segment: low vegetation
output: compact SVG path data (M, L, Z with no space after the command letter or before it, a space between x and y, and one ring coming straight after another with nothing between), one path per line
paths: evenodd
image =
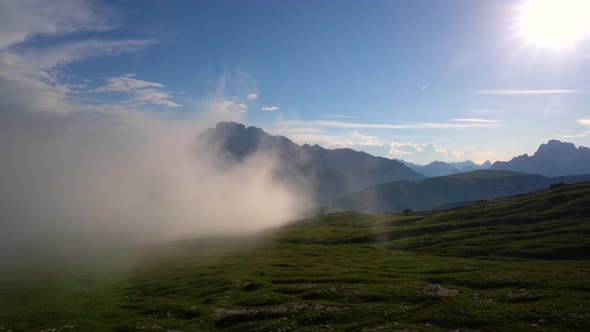
M238 331L541 331L586 331L590 323L590 182L557 187L522 196L488 201L446 211L410 212L399 214L366 214L349 210L323 210L314 217L297 221L262 236L186 241L153 248L129 269L108 273L104 265L86 264L86 268L59 268L3 274L0 286L0 331L207 331L211 330Z

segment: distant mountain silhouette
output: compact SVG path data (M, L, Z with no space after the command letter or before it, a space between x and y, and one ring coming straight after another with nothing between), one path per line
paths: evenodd
M256 127L247 127L242 124L231 122L220 122L214 129L210 128L201 134L201 138L207 140L218 148L227 161L241 161L256 152L268 152L277 157L282 166L276 176L289 179L301 176L311 184L316 201L321 204L347 193L363 189L376 184L400 180L418 180L425 177L413 171L398 161L370 155L364 152L355 151L350 149L326 149L317 145L311 146L306 144L301 146L282 136L273 136Z
M425 165L419 165L401 160L398 160L416 172L423 174L429 177L443 176L472 171L477 170L481 170L490 168L491 162L487 161L483 164L479 165L470 160L462 162L453 162L449 163L440 161L435 161L429 164Z
M492 163L488 160L482 164L477 164L470 160L466 160L468 161L458 162L453 162L449 163L449 164L457 169L461 172L467 172L477 170L482 170L489 169L492 165Z
M547 176L555 176L585 174L590 174L590 149L582 146L576 148L573 143L561 142L557 140L550 140L547 144L542 144L532 157L526 154L512 158L509 162L495 162L490 169L499 170L506 170L536 174Z
M429 178L417 181L398 181L377 185L359 192L343 196L333 202L331 206L335 207L359 209L372 212L400 212L406 209L417 210L427 210L442 207L449 207L461 205L466 202L472 202L528 193L539 189L548 188L551 184L562 183L573 183L585 181L590 181L590 175L568 176L550 178L535 174L527 174L508 171L486 170L475 171L447 176Z

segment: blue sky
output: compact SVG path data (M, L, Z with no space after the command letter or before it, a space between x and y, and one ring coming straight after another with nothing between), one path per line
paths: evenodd
M365 1L12 1L0 2L0 108L18 105L26 112L116 112L131 109L159 113L182 121L213 107L222 109L229 118L289 137L299 143L319 144L330 148L347 147L383 156L422 163L438 160L505 160L517 155L534 152L540 144L552 138L590 147L590 39L587 28L565 46L547 45L523 33L520 22L531 1L412 0ZM590 8L581 0L561 1L583 15L580 20L590 24Z

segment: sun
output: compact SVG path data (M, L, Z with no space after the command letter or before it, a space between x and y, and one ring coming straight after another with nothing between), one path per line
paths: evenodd
M584 37L589 35L590 29L590 0L529 0L526 4L521 7L521 16L519 22L519 26L520 34L524 35L528 43L533 43L543 47L549 47L557 50L568 47L573 47L577 41Z

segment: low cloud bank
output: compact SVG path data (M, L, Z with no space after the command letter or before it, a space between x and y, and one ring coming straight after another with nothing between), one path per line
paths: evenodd
M214 147L198 139L199 133L213 123L196 119L174 120L138 112L105 113L83 112L60 116L38 113L1 111L0 116L0 212L0 262L17 260L23 255L47 255L54 251L74 252L124 244L143 244L176 239L254 231L279 225L298 216L308 206L304 194L293 189L304 187L277 180L273 173L280 164L271 154L258 153L239 164L225 164Z

